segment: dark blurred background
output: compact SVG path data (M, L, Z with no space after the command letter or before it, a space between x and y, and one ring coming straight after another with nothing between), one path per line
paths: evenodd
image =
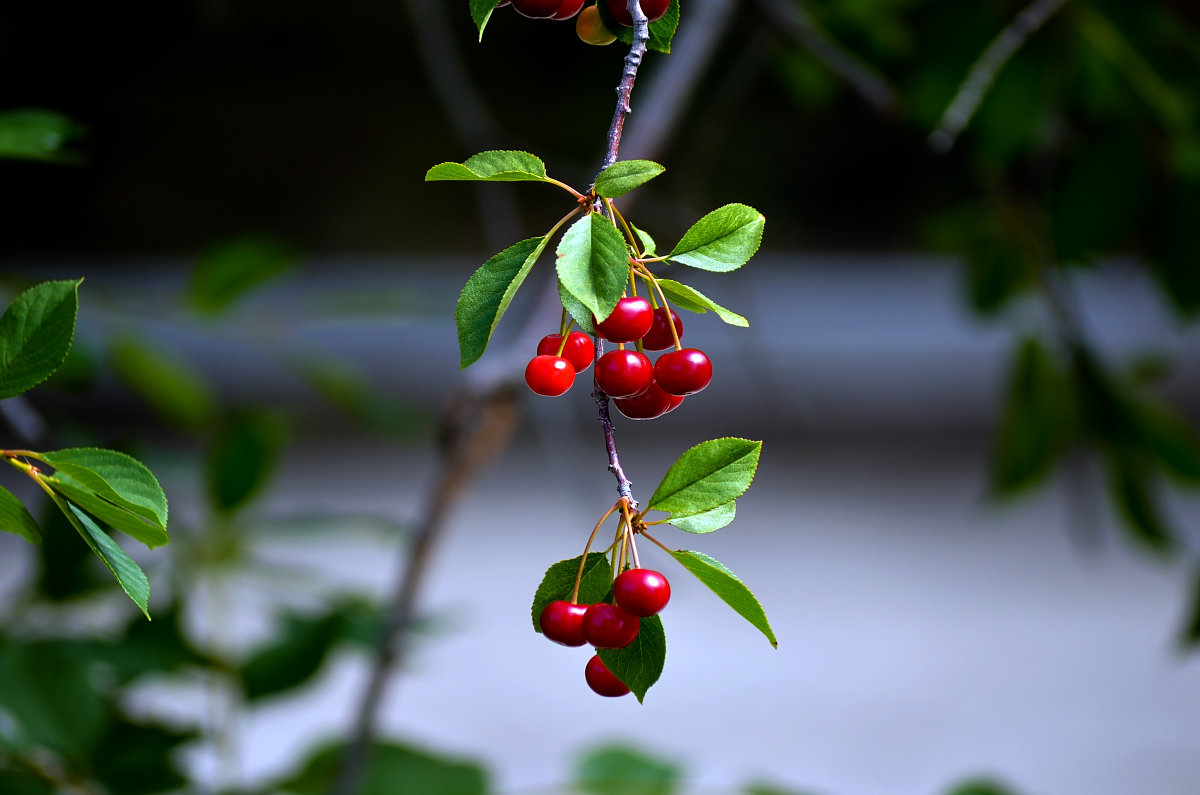
M722 434L764 439L762 473L727 531L670 542L716 553L756 589L782 641L775 653L700 587L677 578L667 670L642 707L593 698L572 661L528 630L528 600L547 565L577 552L612 495L591 402L579 384L561 401L520 393L514 439L456 506L422 598L415 648L385 706L376 792L561 791L633 793L622 769L659 782L636 792L1190 794L1200 789L1196 723L1200 629L1200 333L1200 8L1184 0L1132 3L1115 0L684 0L673 54L649 54L635 90L623 157L652 157L668 170L621 204L665 249L702 214L729 201L751 204L768 217L762 254L735 275L700 273L688 282L751 320L749 330L686 314L687 340L710 351L719 375L707 391L657 423L616 422L626 466L639 489L649 488L682 449ZM8 4L0 20L0 263L8 292L39 278L86 277L73 356L52 381L4 409L9 437L35 447L99 444L133 451L154 468L172 501L172 544L138 555L155 587L151 634L63 526L41 549L0 537L0 793L321 792L349 729L407 538L425 510L438 461L436 428L447 396L461 386L453 318L455 296L475 267L510 242L544 232L567 208L549 187L422 183L428 167L495 147L538 153L552 176L585 189L599 165L625 48L584 46L569 23L535 22L498 8L480 43L465 0L179 2ZM537 296L547 279L536 272L470 379L519 370L559 312ZM587 750L612 739L666 763ZM973 68L983 68L975 105L959 96Z

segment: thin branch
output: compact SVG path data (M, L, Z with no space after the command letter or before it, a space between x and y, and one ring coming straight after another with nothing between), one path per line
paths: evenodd
M1011 24L1002 30L983 52L974 64L928 140L930 147L940 153L948 152L971 120L999 72L1018 49L1064 5L1067 0L1035 0L1018 14Z
M617 161L625 120L631 111L630 98L635 81L649 41L649 23L640 6L639 0L627 0L627 8L634 23L632 45L625 59L621 80L616 90L618 98L613 118L608 132L606 152L601 171Z
M803 0L758 0L759 4L768 17L781 29L794 38L814 56L842 78L867 102L878 111L885 113L893 111L898 105L896 94L887 81L872 68L843 48L818 26Z

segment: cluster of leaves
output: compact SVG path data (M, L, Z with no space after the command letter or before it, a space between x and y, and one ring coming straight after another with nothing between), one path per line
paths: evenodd
M645 511L666 512L668 517L649 524L669 523L684 531L697 534L709 533L729 524L734 517L736 501L750 487L757 470L762 443L733 437L704 442L683 453L663 477ZM571 598L582 565L578 596L580 605L612 601L614 569L605 553L589 553L585 561L580 557L557 562L548 569L534 595L531 611L534 630L541 633L539 617L548 603ZM620 649L600 649L599 654L608 669L631 689L641 702L649 688L659 679L665 662L666 644L661 620L658 615L642 619L638 636L631 645ZM731 608L761 632L775 648L778 643L761 604L743 581L719 561L699 551L680 549L669 554Z
M679 0L671 0L666 13L659 19L649 24L649 39L646 45L652 50L666 54L671 52L671 44L680 20ZM500 0L470 0L470 12L478 30L480 40L482 40L484 30ZM633 32L631 28L625 27L616 22L608 11L605 3L601 0L598 4L598 10L607 29L616 32L617 39L627 44L632 42Z
M428 170L425 181L539 182L565 188L577 198L577 207L544 235L520 241L489 259L470 278L457 301L456 318L462 367L466 367L478 360L509 305L549 243L565 223L579 213L584 213L562 235L556 250L559 292L564 307L584 332L594 331L593 318L607 318L623 293L630 278L630 260L671 262L713 272L731 272L746 264L760 246L765 220L759 212L743 204L729 204L707 214L691 227L669 253L659 258L654 238L631 224L622 223L625 233L618 229L613 201L665 171L660 164L642 160L618 161L600 173L591 192L583 194L548 176L542 159L520 151L487 151L474 156L463 163L441 163ZM748 321L677 280L659 278L658 285L679 308L700 313L711 311L728 324L745 327Z
M99 525L122 532L152 548L169 542L166 530L168 511L167 500L155 476L138 460L116 451L93 448L74 448L47 452L0 450L3 459L31 477L44 491L148 619L149 581L140 567ZM66 359L74 334L80 280L45 282L20 294L0 318L0 399L18 396L49 378ZM12 492L0 487L0 528L38 544L43 535L28 509Z

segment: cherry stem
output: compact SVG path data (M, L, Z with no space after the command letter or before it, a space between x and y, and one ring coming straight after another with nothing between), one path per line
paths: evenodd
M581 200L585 198L585 195L579 192L567 184L555 179L549 177L545 177L546 181L562 188L574 196L577 200Z
M672 338L674 345L676 351L682 348L680 339L674 322L670 315L670 307L665 295L657 279L648 269L643 266L641 271L644 279L652 286L653 291L657 291L663 303L663 307L667 313L667 322Z
M640 532L641 535L655 544L673 557L674 553L669 548L642 529Z
M601 518L594 528L585 546L575 581L570 602L573 604L577 604L579 590L583 573L585 566L588 553L593 542L604 523L617 509L620 505L627 513L628 509L623 500L614 504Z
M626 530L626 535L628 539L630 552L632 556L635 568L641 568L640 559L637 551L635 537L633 521L630 516L628 506L622 502L621 506L622 510L624 523Z

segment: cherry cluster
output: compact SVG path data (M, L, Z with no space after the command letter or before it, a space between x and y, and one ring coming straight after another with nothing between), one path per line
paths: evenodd
M712 360L700 349L681 347L683 324L676 312L666 306L655 308L643 297L627 296L620 299L609 317L595 324L596 333L604 339L618 344L618 349L604 354L597 360L594 376L596 385L613 399L618 410L626 417L637 420L657 418L677 408L686 396L700 392L711 382ZM594 341L587 335L574 330L565 337L561 334L546 335L539 344L536 355L526 367L525 378L530 389L541 396L560 396L570 389L576 375L590 367L594 357ZM668 350L652 363L644 351ZM627 343L635 343L637 350L625 349Z
M585 0L501 0L496 7L511 5L522 16L536 19L567 20L577 16L576 29L579 38L588 44L601 45L610 44L616 40L616 36L603 21L596 3L585 8ZM609 16L619 24L628 27L633 26L633 20L628 11L626 0L600 0L605 3ZM641 0L641 8L651 23L664 16L669 7L670 0Z
M665 607L670 597L670 586L665 576L654 570L633 568L620 573L613 582L613 603L602 602L590 605L582 605L561 600L551 602L542 610L539 621L543 634L553 642L570 647L577 647L589 644L598 649L624 648L632 643L638 635L641 618L655 615ZM598 655L592 655L585 667L585 678L590 688L600 696L617 697L630 693L630 689L608 669Z

